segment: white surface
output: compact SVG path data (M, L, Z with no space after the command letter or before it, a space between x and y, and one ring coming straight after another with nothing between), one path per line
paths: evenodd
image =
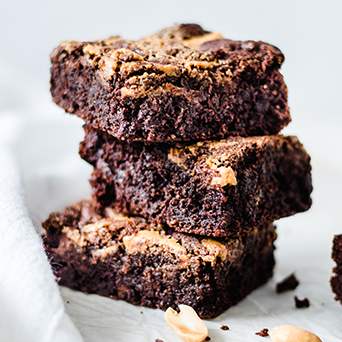
M127 2L100 1L96 3L88 1L61 1L57 3L34 0L19 5L15 2L0 2L0 29L2 41L0 59L0 145L8 146L20 163L24 174L27 205L36 227L53 211L59 210L91 193L88 180L92 168L78 158L78 144L83 138L82 121L64 113L52 103L48 90L48 53L62 40L100 38L119 33L126 37L136 38L175 22L198 22L210 29L223 32L225 36L237 39L260 39L274 43L282 49L287 59L282 70L289 89L289 100L293 122L284 130L285 134L298 135L312 157L314 190L313 195L314 203L310 211L279 222L276 256L277 262L274 278L265 286L256 291L245 300L216 319L207 321L211 341L262 341L254 332L282 324L293 324L315 332L324 341L342 341L342 306L334 300L329 284L333 263L330 257L333 234L342 233L341 195L342 191L342 148L340 136L342 121L340 102L342 71L338 64L342 51L340 42L341 26L340 14L342 6L340 1L292 1L283 2L271 0L228 1L216 2L216 8L203 1L189 2L174 0L172 6L165 8L161 1ZM139 307L93 295L88 295L61 288L66 310L86 341L153 341L157 338L170 342L179 340L163 321L163 312ZM295 291L279 295L274 293L275 283L294 271L301 283ZM4 316L9 298L3 295L4 263L0 256L0 321L4 326ZM293 295L310 298L311 306L307 309L294 309ZM22 328L27 323L18 316L17 322L13 321L16 329ZM229 332L220 330L221 323L230 326ZM0 341L13 341L0 333ZM52 302L43 313L53 312ZM21 335L20 341L31 341ZM39 321L39 316L32 316L33 321ZM47 278L52 276L44 273Z

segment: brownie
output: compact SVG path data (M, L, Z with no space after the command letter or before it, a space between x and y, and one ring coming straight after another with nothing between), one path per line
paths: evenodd
M107 208L104 216L98 215L91 200L84 200L58 213L53 213L43 225L47 232L44 241L46 251L59 284L88 293L95 293L117 299L122 299L130 303L165 310L169 307L176 308L180 303L193 307L201 318L213 318L241 300L254 289L265 282L271 277L274 264L273 251L274 251L275 227L271 224L265 224L247 233L238 234L229 238L210 238L174 232L159 225L148 224L143 218L125 216Z
M86 138L80 145L80 156L95 167L90 181L98 208L110 206L117 211L143 216L150 222L164 224L180 232L212 236L228 236L239 231L249 230L261 224L307 210L311 204L310 194L312 190L310 170L310 158L297 138L288 136L231 137L225 140L197 142L193 145L176 145L171 147L164 144L148 145L138 142L121 142L110 135L85 125Z
M342 235L336 235L334 238L333 242L332 257L335 262L336 262L336 266L333 270L335 274L331 279L331 285L332 289L335 294L335 299L339 301L342 305Z
M287 104L287 89L279 70L284 58L280 50L268 43L249 41L235 41L223 38L220 34L204 31L200 26L193 24L181 24L166 29L137 41L125 40L117 36L102 40L87 42L70 41L62 43L51 53L51 91L54 102L70 113L74 113L96 128L106 132L121 140L151 142L149 143L216 139L220 139L235 135L246 136L272 134L278 133L290 120L289 110Z

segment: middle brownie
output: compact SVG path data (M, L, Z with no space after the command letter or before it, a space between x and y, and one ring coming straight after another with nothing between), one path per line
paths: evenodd
M131 143L119 141L106 133L85 125L86 136L80 147L80 156L95 167L90 181L99 210L108 206L125 213L141 215L153 223L165 224L177 231L209 236L228 236L237 232L248 231L259 225L309 209L311 203L310 194L312 190L310 158L296 137L287 137L279 135L241 138L235 137L215 142L210 141L202 142L192 145L145 145L141 143Z

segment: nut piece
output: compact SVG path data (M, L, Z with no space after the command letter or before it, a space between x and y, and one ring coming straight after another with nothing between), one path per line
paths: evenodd
M206 326L202 320L198 316L192 307L185 305L179 305L180 313L178 313L174 310L169 307L165 313L165 319L167 323L177 334L180 338L187 342L199 342L204 341L208 334L208 330Z
M308 331L298 327L288 325L284 325L282 326L278 326L273 329L273 330L268 332L269 335L274 342L323 342L316 335Z
M217 168L217 172L218 170L220 175L216 177L213 177L211 184L212 185L217 185L217 184L223 187L229 184L229 185L236 186L237 184L237 180L235 174L233 170L230 166L228 167L227 167L222 166Z

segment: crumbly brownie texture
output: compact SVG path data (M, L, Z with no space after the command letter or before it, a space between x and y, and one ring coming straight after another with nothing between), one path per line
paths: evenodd
M261 42L247 41L243 42L224 39L220 34L204 31L200 26L193 24L182 24L169 28L137 41L124 40L118 37L90 42L77 42L73 41L62 43L51 53L51 90L54 102L70 113L74 113L96 128L103 130L121 140L156 142L184 141L225 138L232 135L249 136L253 135L276 134L291 121L287 104L287 89L282 76L278 70L284 59L283 54L274 46Z
M336 266L333 271L334 271L335 275L331 278L331 285L332 289L335 294L335 299L339 301L342 305L342 235L336 235L334 238L333 244L332 257L335 262L336 262Z
M180 303L193 307L201 318L213 318L242 299L255 288L264 283L271 277L274 264L273 253L274 249L273 242L276 236L274 226L270 224L264 225L246 234L242 234L229 238L213 239L166 231L163 227L147 224L143 218L122 216L107 208L105 216L96 215L92 201L84 201L67 208L63 213L53 213L43 225L47 232L44 240L47 253L59 284L88 293L95 293L117 299L122 299L133 304L166 310L169 306L176 308Z
M212 236L228 236L237 232L247 230L264 223L307 210L311 204L310 194L312 190L310 171L310 158L296 137L273 136L251 137L244 138L236 137L216 142L199 142L190 146L178 145L172 147L165 145L148 146L141 143L132 143L122 142L105 133L86 126L86 136L80 147L80 155L95 167L90 181L93 189L93 195L100 207L112 206L115 210L146 217L149 222L165 224L180 232Z

